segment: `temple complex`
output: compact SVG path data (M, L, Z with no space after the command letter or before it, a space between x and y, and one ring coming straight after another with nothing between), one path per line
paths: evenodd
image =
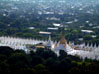
M57 54L59 54L60 49L61 50L65 50L64 51L68 53L66 54L73 55L77 55L81 57L82 58L86 58L86 57L88 58L95 59L99 60L99 44L98 47L95 43L93 46L93 43L89 44L90 43L84 44L86 43L78 44L75 45L74 42L69 42L68 44L66 38L65 40L64 31L65 33L64 28L62 28L62 32L61 37L59 42L55 41L53 41L52 42L51 37L49 34L49 39L47 40L43 40L31 39L27 39L12 37L3 37L5 36L0 37L0 46L8 46L16 50L18 49L21 50L25 50L23 51L28 52L31 50L29 49L36 51L36 49L41 48L51 49L53 51Z

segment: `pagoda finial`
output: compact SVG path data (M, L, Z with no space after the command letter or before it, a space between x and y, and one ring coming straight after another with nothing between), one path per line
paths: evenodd
M63 26L62 32L62 36L64 36L64 28Z
M66 41L64 35L64 26L62 29L62 34L60 42L60 44L65 44L66 46Z

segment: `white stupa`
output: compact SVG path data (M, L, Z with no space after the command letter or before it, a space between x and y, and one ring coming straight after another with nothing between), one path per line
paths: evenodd
M49 39L47 43L46 42L46 46L48 49L52 49L53 44L52 43L50 35L49 34Z

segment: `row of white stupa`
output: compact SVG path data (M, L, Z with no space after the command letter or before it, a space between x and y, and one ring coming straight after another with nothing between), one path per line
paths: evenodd
M97 47L96 44L93 46L93 44L90 45L89 43L86 46L85 43L80 45L74 45L74 43L69 44L63 40L63 43L62 43L62 38L60 42L56 43L53 44L50 38L49 38L49 41L48 41L46 46L50 47L50 45L53 51L55 51L55 53L59 54L59 50L63 50L68 53L67 54L69 54L69 55L78 55L79 57L83 59L88 58L88 59L96 59L96 60L99 60L99 45ZM78 47L79 49L76 50L75 48L73 48L73 47ZM72 46L74 46L72 47ZM65 43L64 42L65 42Z
M21 38L11 37L7 36L9 37L2 36L1 38L0 36L0 46L10 46L11 48L18 49L25 49L22 47L24 47L29 44L29 45L33 45L41 43L43 43L48 47L50 47L53 51L59 43L63 41L62 40L65 42L62 44L66 43L65 44L70 45L73 49L75 47L79 47L81 51L82 50L85 50L86 51L94 49L99 48L99 46L95 46L97 45L95 43L94 47L92 43L90 46L89 42L86 46L84 42L84 44L76 45L75 46L74 42L70 42L67 44L66 40L65 40L63 36L63 39L61 39L61 41L57 43L57 41L54 42L52 41L50 36L49 35L49 40L47 41L48 40L43 41L45 40L30 39L25 39ZM61 49L63 49L62 47Z
M29 49L27 49L26 45L30 44L28 45L33 45L41 43L43 43L47 46L46 47L50 48L58 54L60 50L64 50L66 52L71 55L78 55L82 58L86 58L87 57L88 58L95 59L99 60L99 46L94 45L93 47L93 44L89 45L91 44L84 45L86 44L76 45L75 46L74 42L71 42L67 43L67 40L66 42L64 35L64 31L62 34L61 40L59 42L55 41L55 42L52 41L50 36L49 35L49 40L47 41L48 40L43 41L45 40L30 39L26 39L13 37L3 37L5 36L0 37L0 46L8 46L15 49L21 49L27 51L25 52L29 52ZM79 50L75 50L74 47L79 47Z
M74 45L74 43L69 42L68 44L66 40L65 41L64 32L64 28L63 30L61 40L57 43L55 43L53 44L50 37L49 38L48 42L47 42L46 46L52 48L55 52L55 53L59 54L60 49L61 50L65 50L64 51L68 53L66 54L73 55L77 55L84 59L87 58L91 59L95 59L99 60L99 44L98 47L95 43L94 47L92 43L90 46L89 42L86 46L85 43L80 45ZM76 49L77 47L77 51Z
M7 37L3 36L1 37L0 38L0 46L8 46L16 50L17 49L21 49L27 51L25 52L29 51L26 46L27 45L34 45L40 43L44 43L48 42L43 40L29 39L20 38L12 37L7 36L9 37Z

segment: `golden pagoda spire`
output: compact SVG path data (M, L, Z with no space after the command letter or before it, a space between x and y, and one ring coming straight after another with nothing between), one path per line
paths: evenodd
M63 27L61 39L60 42L60 44L62 44L66 45L66 41L64 35L64 29Z

